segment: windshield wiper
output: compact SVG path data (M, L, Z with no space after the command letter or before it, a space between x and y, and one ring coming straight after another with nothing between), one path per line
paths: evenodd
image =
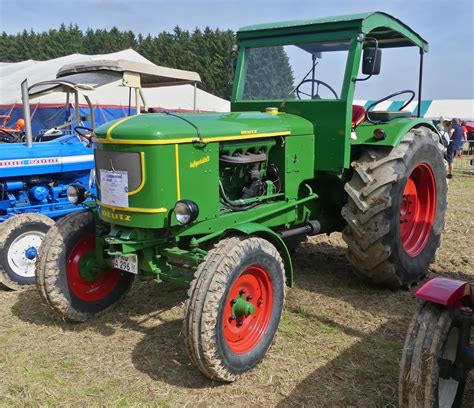
M305 76L303 78L298 84L298 85L291 90L283 100L280 105L280 108L284 108L285 105L287 101L287 98L298 89L298 88L306 79L309 75L315 68L318 65L319 61L317 60L316 59L314 63L312 66Z

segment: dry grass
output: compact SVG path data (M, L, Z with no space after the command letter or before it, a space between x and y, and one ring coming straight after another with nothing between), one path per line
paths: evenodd
M344 256L345 246L338 233L327 237L318 237L302 245L298 252L295 265L296 287L288 291L287 303L275 346L261 365L247 376L234 384L224 385L210 382L191 366L185 353L181 331L185 290L143 282L136 285L131 295L115 310L90 323L77 325L63 323L43 304L34 289L18 293L0 292L0 406L186 406L263 405L332 407L336 406L377 407L397 406L398 365L408 322L417 305L408 291L392 292L365 284L353 276ZM451 183L449 194L449 209L443 247L428 276L441 275L473 280L474 268L474 176L457 173ZM466 394L465 406L474 406L474 391L471 383Z

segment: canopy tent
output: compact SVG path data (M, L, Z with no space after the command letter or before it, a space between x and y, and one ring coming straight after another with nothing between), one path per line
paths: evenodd
M421 100L421 116L428 119L437 120L441 117L445 119L457 118L468 121L470 120L474 120L474 100L470 99L466 99L462 100ZM383 101L374 108L377 110L381 110L392 111L400 109L403 105L405 101ZM414 116L417 113L418 103L417 101L412 101L404 110L410 111ZM354 104L363 106L366 108L376 101L372 100L355 100Z
M23 117L20 84L26 77L29 85L54 79L61 68L59 75L84 75L78 67L78 63L83 66L85 70L90 70L91 65L98 66L102 60L109 60L108 70L113 69L110 65L110 60L116 60L115 71L127 70L133 72L134 68L143 70L147 63L153 73L150 77L156 78L158 68L161 79L159 88L149 88L157 85L142 76L142 90L149 107L159 110L165 110L185 112L194 110L194 83L199 81L199 74L163 67L158 67L133 50L129 49L115 53L99 55L89 55L75 54L46 61L36 61L30 60L17 63L0 63L0 115L11 115L8 126L15 127L16 120ZM133 113L133 105L129 111L130 100L131 96L127 87L117 86L116 80L111 82L87 94L93 105L97 125ZM38 93L39 97L31 100L31 110L33 118L33 130L37 131L55 126L65 120L70 114L65 108L65 95L57 92L47 93L44 88L36 91L30 90ZM230 110L230 102L197 88L196 93L196 111L215 111L224 112ZM180 78L179 83L185 85L174 85L175 80L166 82L166 78ZM74 65L76 72L70 70Z

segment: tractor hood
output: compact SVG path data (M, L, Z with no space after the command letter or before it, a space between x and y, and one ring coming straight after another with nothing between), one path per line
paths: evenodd
M298 116L285 113L279 113L275 114L258 112L234 112L230 113L149 113L137 115L106 123L95 130L97 143L155 145L181 143L192 143L200 140L206 143L217 141L247 139L263 137L313 134L313 125L308 121Z

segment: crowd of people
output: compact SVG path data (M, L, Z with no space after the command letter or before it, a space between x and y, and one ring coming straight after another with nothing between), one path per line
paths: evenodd
M446 154L446 159L448 163L448 171L447 178L451 179L453 176L452 172L453 168L453 162L456 156L460 157L462 153L463 145L467 138L467 130L466 123L459 120L459 119L454 118L450 121L441 119L437 126L439 132L447 149Z

